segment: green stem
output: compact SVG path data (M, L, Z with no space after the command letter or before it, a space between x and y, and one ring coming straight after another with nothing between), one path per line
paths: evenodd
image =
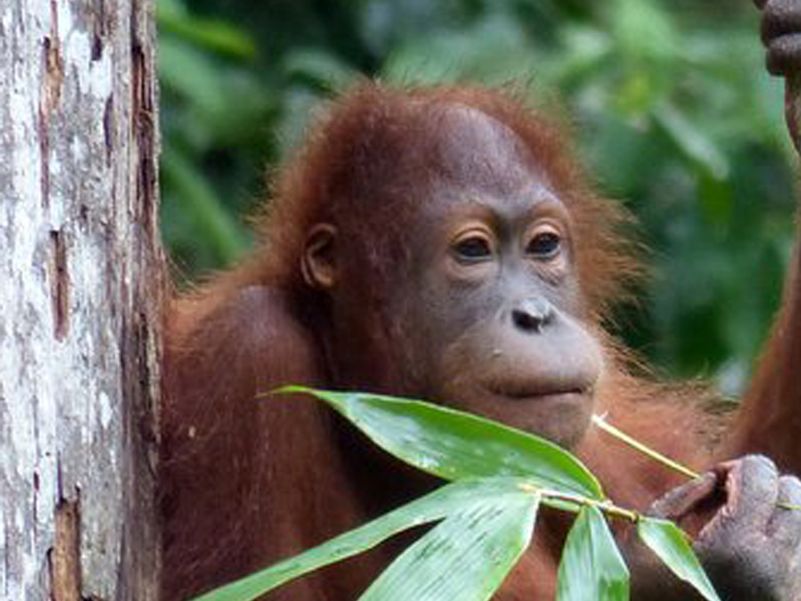
M635 511L623 508L615 505L609 500L600 501L579 495L539 487L529 483L524 483L519 486L522 491L538 494L545 498L569 502L584 506L591 506L596 507L604 513L611 517L623 519L635 523L637 523L641 518L640 514Z
M697 479L701 475L689 468L665 456L650 448L608 423L604 416L593 415L592 418L593 423L604 431L631 447L653 459L669 468L674 470L692 479ZM801 505L779 502L776 507L794 511L801 511ZM616 510L620 508L613 508Z
M604 416L593 415L592 418L593 423L605 432L616 438L622 442L644 454L667 467L691 479L699 478L700 474L641 443L629 435L607 422Z

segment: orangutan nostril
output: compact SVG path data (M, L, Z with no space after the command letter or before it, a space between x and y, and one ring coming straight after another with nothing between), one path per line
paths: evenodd
M512 320L516 327L525 332L530 333L538 333L553 320L554 314L553 307L546 301L542 299L527 299L518 306L513 309L511 314Z

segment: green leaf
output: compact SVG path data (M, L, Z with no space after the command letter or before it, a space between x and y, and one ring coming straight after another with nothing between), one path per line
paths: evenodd
M704 131L696 125L690 122L682 113L669 103L664 103L657 108L654 113L654 118L668 136L689 159L703 168L714 178L720 180L728 177L731 169L727 158Z
M558 574L557 601L583 601L591 599L595 601L629 601L629 573L605 519L600 510L593 506L585 506L579 514L568 535L559 567Z
M617 0L609 4L612 30L624 59L639 63L643 61L651 65L655 63L664 69L665 62L669 64L677 53L680 40L669 12L658 2L651 0Z
M492 85L499 85L517 80L526 80L532 73L539 72L542 57L527 35L521 23L504 14L496 13L477 21L475 25L468 28L444 29L435 36L416 36L396 46L388 56L381 70L382 79L404 85L412 84L438 84L465 81L479 82Z
M167 146L162 157L161 165L164 180L173 186L176 197L180 198L185 210L195 222L198 231L202 233L205 243L212 246L219 260L225 263L232 262L241 255L247 245L245 236L241 228L225 209L221 201L203 174L196 170L196 165L173 146Z
M294 579L325 566L371 549L383 541L405 530L444 518L456 512L470 512L476 507L483 507L489 498L501 506L508 499L533 498L530 493L521 492L519 479L500 478L458 482L449 484L360 527L336 537L318 546L251 575L198 597L194 601L250 601Z
M183 6L176 3L160 1L157 6L157 19L160 32L170 32L200 47L236 58L250 60L256 55L256 45L253 37L240 28L221 20L196 17L189 14Z
M312 49L303 48L290 52L283 61L286 73L301 80L305 80L326 90L335 91L344 90L349 84L353 82L357 74L349 65L332 54Z
M539 496L518 493L486 498L470 507L449 517L401 554L361 596L359 601L484 601L493 595L530 542L539 501Z
M159 41L159 82L165 89L178 95L208 114L218 113L229 108L229 103L221 72L214 64L208 55L178 39L163 35Z
M677 577L689 583L709 601L721 601L703 569L684 533L673 523L665 520L650 518L642 518L638 523L638 534L640 538L665 564Z
M448 480L505 476L524 477L536 486L602 500L604 495L599 482L579 460L553 443L518 430L469 414L429 403L373 394L322 391L296 386L283 387L279 392L307 393L325 401L360 429L375 443L393 455L422 470Z

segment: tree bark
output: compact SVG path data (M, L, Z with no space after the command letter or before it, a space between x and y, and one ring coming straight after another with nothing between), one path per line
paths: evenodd
M159 561L154 502L154 479L158 429L160 326L164 280L157 219L157 109L154 62L155 37L150 0L1 0L0 5L0 554L0 598L9 600L156 599Z

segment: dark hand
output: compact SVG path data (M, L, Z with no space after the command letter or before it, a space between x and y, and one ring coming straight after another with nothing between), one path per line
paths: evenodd
M747 456L741 459L721 464L712 472L669 493L652 506L652 514L675 520L689 530L700 527L693 546L723 601L798 601L801 597L801 510L782 508L782 504L801 506L801 483L796 477L780 476L774 464L763 456Z
M773 75L788 76L801 74L801 0L755 0L757 7L763 11L761 31L762 40L767 49L767 68Z

